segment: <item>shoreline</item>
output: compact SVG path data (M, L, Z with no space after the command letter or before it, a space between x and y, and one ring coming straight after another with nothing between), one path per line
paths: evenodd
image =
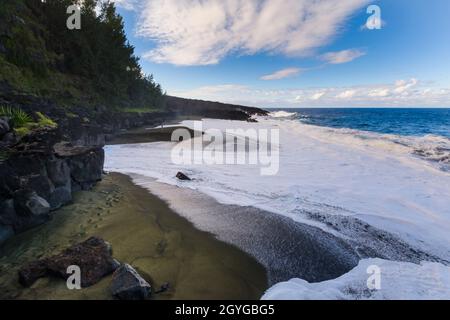
M311 282L315 282L333 279L345 274L357 265L360 258L350 245L341 239L316 227L296 222L289 218L250 206L243 206L224 204L220 203L213 198L198 191L158 182L154 179L141 175L124 173L131 177L134 183L144 188L150 193L165 201L173 211L192 222L197 229L213 234L219 240L232 245L249 254L262 264L267 271L269 284L271 286L277 283L299 277Z
M6 243L1 249L0 299L111 299L109 288L111 275L104 278L94 286L80 290L71 291L67 289L63 280L50 278L39 279L31 288L22 288L17 280L17 270L27 262L57 253L69 246L84 240L93 235L99 236L112 244L114 257L121 262L132 264L156 291L164 283L169 282L171 286L167 292L154 296L154 299L233 299L242 300L259 299L268 287L266 271L255 259L233 246L216 239L212 234L197 229L188 221L169 208L165 202L141 187L134 184L128 176L116 173L110 173L90 191L76 193L74 203L56 211L53 219L48 223L18 235Z

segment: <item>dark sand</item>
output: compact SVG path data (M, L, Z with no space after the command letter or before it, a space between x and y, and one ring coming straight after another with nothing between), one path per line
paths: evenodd
M349 271L357 265L360 257L350 245L341 239L316 227L296 222L289 218L253 207L221 204L211 197L188 188L182 188L157 182L153 179L139 175L132 174L133 180L139 185L143 186L153 194L167 201L172 209L176 212L192 221L197 228L215 234L220 240L234 245L253 256L266 268L270 285L295 278L301 278L311 282L318 282L336 278Z
M30 261L55 254L72 244L82 241L93 235L101 237L112 244L114 257L120 261L133 265L152 286L157 289L165 282L171 283L171 288L168 292L154 296L154 299L259 299L268 286L265 269L253 258L235 247L217 240L209 233L197 230L192 224L172 211L167 204L144 189L133 184L128 176L113 173L108 175L92 191L76 193L74 203L55 212L54 219L48 223L19 235L8 241L0 251L0 299L111 299L109 288L112 276L107 276L99 283L89 288L71 291L67 289L63 280L54 278L44 278L39 280L30 288L24 289L18 284L17 272L20 267Z
M130 130L115 136L110 140L108 142L109 145L125 144L138 143L145 143L161 141L171 141L172 132L177 129L185 129L189 131L193 137L194 131L186 127L180 126L171 126L167 127L149 128L143 127Z

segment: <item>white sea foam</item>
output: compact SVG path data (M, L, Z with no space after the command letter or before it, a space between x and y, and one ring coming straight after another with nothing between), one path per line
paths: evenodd
M272 118L292 118L296 116L298 114L295 112L277 111L274 111L274 112L269 113L269 117Z
M364 300L450 300L450 267L437 263L424 262L420 265L410 263L389 261L378 259L366 259L360 261L359 265L349 272L336 279L317 283L309 283L301 279L293 279L287 282L277 284L268 290L262 298L264 300L351 300L357 299ZM367 285L367 281L371 275L366 272L370 266L377 266L380 271L380 285L379 290L374 289L370 290Z
M416 146L435 148L438 144L444 148L449 139L431 136L420 138L384 135L345 129L332 129L303 124L296 120L264 118L258 123L251 123L221 120L204 120L203 128L215 128L223 130L230 128L280 128L280 170L276 176L261 176L258 165L201 165L179 166L171 163L170 152L174 144L169 142L114 146L106 147L106 170L127 173L135 173L155 178L161 182L194 189L209 195L222 203L255 207L290 217L296 221L313 225L334 233L326 224L313 220L305 213L312 212L328 215L352 216L397 236L412 246L450 262L450 174L439 169L434 162L425 161L413 153ZM174 177L177 171L183 171L195 179L190 182L182 182ZM192 121L184 121L183 125L193 127Z

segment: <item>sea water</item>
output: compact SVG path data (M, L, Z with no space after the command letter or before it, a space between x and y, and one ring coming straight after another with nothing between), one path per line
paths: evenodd
M336 221L335 217L352 217L397 236L414 248L424 251L441 260L434 274L429 275L430 282L420 286L432 288L442 279L441 288L448 288L448 277L442 277L440 273L449 271L450 251L450 234L449 109L301 109L297 110L276 110L266 117L258 117L258 123L205 119L202 127L224 130L231 128L280 129L280 170L276 176L261 176L257 166L243 165L174 165L169 156L175 143L168 142L115 146L107 146L106 151L106 170L134 173L154 178L161 182L192 189L211 196L221 203L255 207L289 217L294 221L310 224L337 235L336 230L328 227L326 221ZM407 265L387 262L382 264L394 273L405 268L417 272L421 270ZM174 177L177 171L182 171L196 179L188 183L179 181ZM283 295L283 289L293 288L289 286L276 287L277 297L302 297L303 295ZM183 121L184 126L193 127L193 121ZM362 268L356 268L354 272L363 277ZM304 285L299 285L298 291L309 289ZM351 230L347 230L343 238L351 236ZM450 298L450 294L444 291L443 297Z

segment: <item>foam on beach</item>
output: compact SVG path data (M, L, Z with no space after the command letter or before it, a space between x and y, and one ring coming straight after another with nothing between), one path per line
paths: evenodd
M264 300L445 300L450 298L450 267L437 263L424 262L419 265L410 263L390 261L379 259L366 259L360 261L357 267L337 279L316 283L310 283L301 279L295 279L275 285L266 292L262 298ZM380 269L380 280L378 288L373 287L369 289L367 283L369 276L368 271L374 266Z
M280 170L276 176L261 176L259 167L254 165L174 165L169 154L175 143L163 142L145 144L106 146L106 170L138 174L154 178L160 182L192 189L211 196L221 203L244 206L251 206L288 217L296 221L318 227L335 235L351 239L352 233L347 224L339 222L341 217L355 218L369 225L397 236L411 246L445 262L450 260L450 174L441 168L439 163L427 160L414 152L416 145L425 149L441 145L443 150L449 139L439 137L409 137L393 136L343 129L333 129L303 124L296 120L265 117L254 123L220 120L204 120L203 127L224 130L231 128L276 128L280 130ZM174 177L177 171L182 171L195 179L190 182L181 182ZM193 121L183 121L182 126L193 127Z

